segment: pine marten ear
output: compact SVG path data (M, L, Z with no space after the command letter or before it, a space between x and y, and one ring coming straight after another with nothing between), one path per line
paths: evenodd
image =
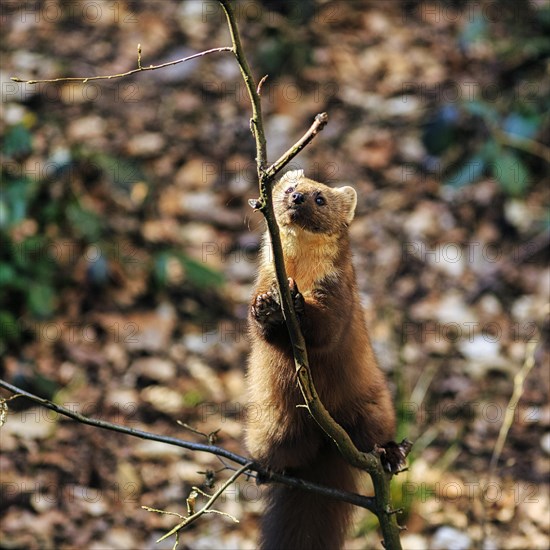
M355 189L349 186L344 186L337 189L341 195L346 211L346 220L349 225L354 217L356 205L357 205L357 194Z

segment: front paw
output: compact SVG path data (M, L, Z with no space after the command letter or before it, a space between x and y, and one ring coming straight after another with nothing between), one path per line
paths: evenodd
M398 473L404 470L406 465L406 458L412 447L412 442L404 438L400 444L393 441L388 442L381 446L377 445L375 447L375 451L380 455L380 459L385 470L394 474Z
M278 299L278 295L276 289L273 289L267 292L258 294L252 303L251 310L253 316L260 325L272 325L282 323L284 319L283 318L282 311Z
M294 279L289 277L288 280L291 297L293 301L294 309L299 318L304 314L305 310L305 301L303 295L299 291L298 287Z

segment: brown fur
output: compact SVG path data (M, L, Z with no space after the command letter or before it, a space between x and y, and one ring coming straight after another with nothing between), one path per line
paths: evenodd
M331 188L304 177L302 171L288 172L275 186L273 195L276 216L279 223L287 273L296 283L305 303L300 319L307 346L310 367L318 394L333 418L344 427L360 450L371 451L375 443L382 445L393 438L395 419L391 398L383 375L379 369L368 336L357 288L350 246L348 228L355 212L356 194L351 187ZM247 427L247 446L252 455L270 468L348 491L359 491L356 485L357 471L341 459L333 443L328 440L303 407L296 407L304 402L295 379L293 359L286 326L277 312L274 269L271 262L270 243L266 238L249 320L252 343L248 371L249 400L262 413L249 420ZM262 521L260 545L263 550L281 548L305 550L342 548L352 506L283 486L268 487L267 507ZM261 303L274 304L274 314L267 318L258 314L258 295Z

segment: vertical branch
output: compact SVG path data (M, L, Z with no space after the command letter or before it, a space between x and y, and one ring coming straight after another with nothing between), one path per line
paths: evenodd
M375 492L375 513L379 520L386 550L401 550L398 524L391 508L390 483L391 475L384 471L378 457L374 453L362 453L355 446L347 433L330 415L319 398L314 385L309 366L306 345L294 309L289 288L279 230L273 209L272 186L275 176L314 136L327 122L326 114L320 114L306 135L276 162L268 170L267 163L266 142L261 109L261 99L245 55L230 0L219 0L227 18L235 55L249 95L252 107L251 130L256 141L257 155L256 159L260 191L260 198L256 206L265 216L271 244L278 288L281 299L281 306L289 334L299 386L309 412L321 428L336 444L340 452L349 463L368 472L371 476Z
M280 164L277 170L267 170L267 152L261 105L261 99L243 48L233 8L229 0L219 0L227 19L233 45L233 50L244 80L252 106L251 130L256 141L257 158L256 158L260 192L260 202L259 209L265 217L270 237L277 280L281 297L283 315L288 326L297 369L302 365L308 366L306 347L293 307L284 261L279 229L274 212L272 198L272 185L276 174L285 164Z
M250 121L251 129L256 141L256 146L257 156L256 158L258 179L262 181L264 171L267 164L267 152L265 135L261 110L261 99L253 76L244 53L233 9L230 0L219 0L227 19L233 47L233 52L236 58L251 101L253 114Z

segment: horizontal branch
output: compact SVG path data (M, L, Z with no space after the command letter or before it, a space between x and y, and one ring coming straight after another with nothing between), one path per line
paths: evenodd
M123 73L119 73L112 75L95 76L85 77L63 77L52 79L25 80L18 77L11 77L12 81L20 83L32 84L43 83L74 82L79 82L86 83L90 81L101 80L111 80L117 78L121 78L145 71L155 70L178 64L200 57L213 53L226 51L230 52L234 51L232 47L221 47L203 51L180 59L157 65L141 66L141 49L138 44L138 68Z
M258 473L262 479L268 482L274 482L312 492L346 502L369 510L374 513L374 498L334 489L299 479L273 472L262 467L259 463L250 461L252 459L231 452L218 446L198 443L167 436L160 435L112 423L102 420L91 418L85 416L40 397L0 379L0 387L18 395L25 397L42 406L81 423L147 440L155 441L193 451L205 452L225 458L243 466L251 462L249 470Z

